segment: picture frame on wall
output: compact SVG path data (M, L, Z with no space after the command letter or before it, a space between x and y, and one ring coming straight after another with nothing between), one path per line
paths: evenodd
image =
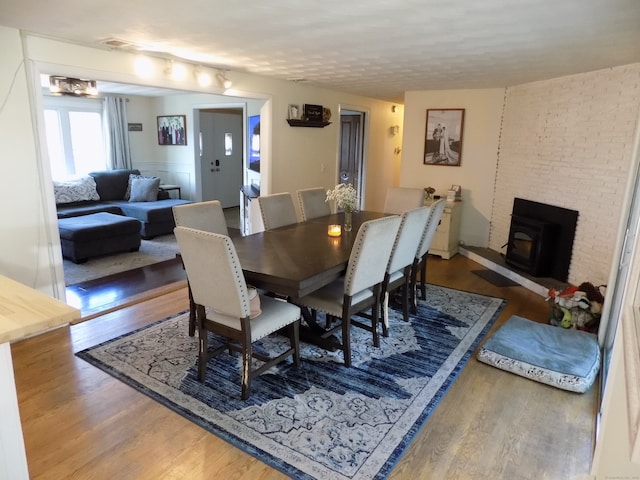
M165 116L157 116L158 145L187 145L186 116L184 115L169 115Z
M427 109L426 118L425 144L423 161L425 165L461 166L462 146L465 109Z
M300 109L299 105L295 104L289 104L288 109L288 119L295 120L299 120L300 118Z

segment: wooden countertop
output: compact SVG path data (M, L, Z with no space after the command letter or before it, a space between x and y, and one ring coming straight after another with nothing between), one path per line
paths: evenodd
M33 334L61 325L71 322L81 317L79 310L45 294L6 277L0 275L0 344L20 339Z

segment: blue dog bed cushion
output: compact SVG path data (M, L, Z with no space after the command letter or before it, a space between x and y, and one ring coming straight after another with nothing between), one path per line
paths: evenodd
M509 372L562 389L580 393L587 391L593 383L598 372L600 363L600 351L596 335L576 330L569 330L536 322L514 315L505 322L479 350L478 359L485 363Z

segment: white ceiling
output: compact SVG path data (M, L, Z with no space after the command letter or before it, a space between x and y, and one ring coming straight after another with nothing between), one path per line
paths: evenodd
M105 40L114 38L153 50L163 51L195 62L230 70L229 77L233 80L233 70L291 80L303 80L309 84L392 101L402 101L404 91L421 90L502 87L627 64L640 61L640 0L368 0L364 1L326 0L315 2L296 0L270 0L262 2L219 0L193 0L186 2L159 0L92 0L85 2L74 0L1 0L0 5L0 24L51 37L93 46L104 46Z

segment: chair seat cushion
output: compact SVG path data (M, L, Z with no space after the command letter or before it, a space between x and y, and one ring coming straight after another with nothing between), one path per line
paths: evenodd
M588 390L594 382L600 363L600 351L596 335L576 330L569 330L539 323L514 315L483 345L478 354L478 359L485 363L521 376L565 390L582 393Z
M295 304L300 305L338 317L342 316L342 308L344 296L344 280L341 278L301 298L297 298L292 300ZM374 296L373 289L367 288L354 295L352 299L352 304L355 305Z
M260 295L260 303L261 313L250 320L251 324L251 343L281 329L292 323L300 318L300 308L288 302L270 297ZM209 308L206 310L207 319L236 330L240 330L241 326L239 319L225 315L220 314Z

